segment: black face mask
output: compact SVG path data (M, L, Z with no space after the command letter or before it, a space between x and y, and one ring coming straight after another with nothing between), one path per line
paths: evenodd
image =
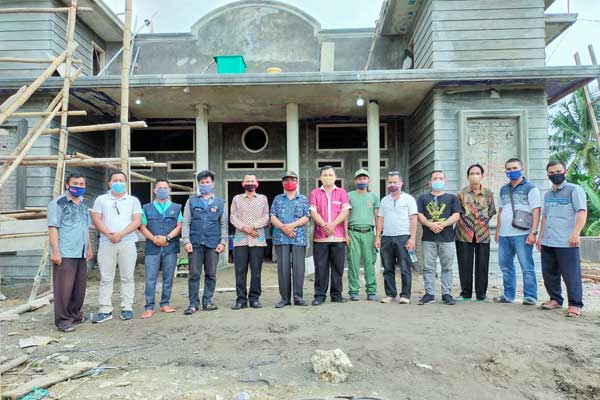
M558 185L562 184L564 182L565 178L565 174L563 173L561 174L557 174L551 175L550 174L549 179L553 184Z

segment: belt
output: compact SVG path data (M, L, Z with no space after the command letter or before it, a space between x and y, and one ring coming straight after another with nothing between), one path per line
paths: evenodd
M347 228L351 231L362 233L366 233L371 232L373 231L373 227L365 228L358 228L350 226Z

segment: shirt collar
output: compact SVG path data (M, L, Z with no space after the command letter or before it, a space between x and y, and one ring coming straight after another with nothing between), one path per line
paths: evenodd
M480 185L480 194L484 194L485 193L486 189L483 185ZM468 187L467 185L467 189L466 191L470 193L475 193L475 191L471 188L470 184Z
M553 193L554 192L559 191L565 188L568 183L566 180L564 181L558 186L556 190L555 190L553 186L552 188Z
M252 195L248 195L248 193L246 192L244 192L243 195L245 198L252 198L257 197L257 193L255 191Z
M64 196L68 202L75 204L71 196L66 192L64 192L63 194L63 198ZM80 204L84 202L86 200L82 197L80 197Z
M115 198L117 197L113 196L112 191L109 190L107 193L109 196L111 200L122 201L120 200L125 200L128 196L128 194L127 193L122 196L121 198Z
M332 192L338 189L338 188L334 183ZM324 193L325 191L325 189L323 185L320 187L320 191L321 189Z
M171 205L171 201L169 200L163 203L159 203L156 199L152 202L156 205L160 206L162 208L166 209Z

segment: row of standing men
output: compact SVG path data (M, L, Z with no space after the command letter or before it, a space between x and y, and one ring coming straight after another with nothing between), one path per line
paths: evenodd
M387 178L388 195L381 199L369 189L369 172L363 169L355 172L355 190L348 193L337 185L334 167L324 166L320 172L321 186L313 190L308 198L299 193L297 173L289 170L282 178L283 193L274 198L270 211L266 196L257 193L259 183L255 175L245 175L243 183L244 193L233 198L228 219L225 200L214 194L215 174L207 170L197 174L198 194L190 197L184 207L170 201L170 183L159 179L154 186L155 200L142 206L137 198L126 193L127 176L121 172L112 173L109 183L110 190L96 199L89 216L85 199L85 177L72 173L65 182L66 192L48 205L48 223L52 263L54 267L55 323L59 330L69 332L85 319L81 310L85 296L86 260L92 258L89 228L91 222L101 234L97 257L101 278L99 290L99 310L92 322L101 323L113 318L112 295L117 264L121 281L121 320L133 319L134 273L137 257L137 229L145 236L145 309L141 316L144 320L155 315L155 295L159 272L163 271L159 310L167 314L176 311L169 305L177 257L182 242L189 259L188 295L190 304L183 313L190 316L200 310L213 311L217 264L227 242L228 220L236 228L233 240L237 299L231 309L261 308L261 273L268 224L274 225L273 240L277 256L280 301L275 306L307 305L303 294L306 248L308 244L307 225L312 218L314 225L312 249L315 271L313 306L322 305L329 295L332 302L343 303L343 275L346 258L348 262L348 292L350 301L359 301L359 269L363 265L367 300L404 304L411 303L412 277L418 222L422 225L424 294L417 304L435 303L436 264L441 263L441 301L448 305L471 300L474 291L477 301L487 301L491 233L490 222L496 211L494 193L481 184L485 171L481 165L475 163L466 170L469 185L455 195L445 192L446 177L444 171L434 171L430 177L430 191L417 199L402 191L403 179L398 171L389 171ZM499 244L499 263L503 274L504 294L493 299L497 303L513 303L516 296L516 274L514 258L518 258L523 274L524 305L537 304L537 282L533 257L533 246L541 251L544 283L550 298L541 308L562 308L561 276L566 284L569 304L567 316L579 316L583 307L579 253L579 235L585 223L586 199L583 189L565 181L566 168L562 162L550 162L546 168L553 188L545 194L543 210L539 190L525 178L523 164L519 159L510 159L504 164L509 181L499 192L499 210L495 239ZM385 297L378 299L374 264L379 251L383 267ZM458 261L461 292L456 300L451 294L455 253ZM396 264L400 267L401 291L396 289ZM202 303L199 296L201 272L205 277ZM247 290L248 268L250 272L250 286Z

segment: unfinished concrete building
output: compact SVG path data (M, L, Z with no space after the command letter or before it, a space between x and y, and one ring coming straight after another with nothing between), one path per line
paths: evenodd
M576 15L546 15L551 0L385 0L375 28L354 29L323 29L317 20L302 10L279 1L253 0L232 3L201 16L188 33L140 33L134 38L131 78L131 120L146 120L148 128L131 130L131 157L141 156L169 165L165 168L143 168L136 171L194 188L194 172L210 167L217 175L217 192L228 200L241 191L242 176L250 171L259 177L262 192L271 199L281 191L280 178L284 170L298 170L304 195L318 184L318 168L326 163L336 167L341 186L352 188L354 171L362 167L370 169L374 191L383 190L387 170L398 169L404 177L407 191L417 195L426 190L430 173L435 169L447 171L450 192L465 185L465 167L477 161L487 168L486 184L497 192L505 178L502 166L506 158L519 157L525 161L528 177L542 189L548 186L544 170L548 155L547 105L600 75L600 66L545 67L545 47L576 20ZM115 121L119 108L120 58L108 63L122 46L122 23L101 0L81 0L80 5L94 8L94 12L80 15L76 28L77 53L85 74L75 82L71 92L71 104L89 115L70 119L76 125ZM0 14L0 57L55 57L64 47L65 16L60 14ZM51 199L54 176L53 167L19 167L0 195L0 211L46 206ZM68 153L81 152L94 157L111 157L119 152L118 135L111 133L70 134ZM0 275L25 279L36 273L40 250L4 252L0 248ZM5 98L38 75L43 66L31 64L0 63L0 98ZM0 156L11 152L33 122L25 118L12 118L3 125L0 137ZM50 79L22 111L43 109L62 86L61 77ZM88 193L92 198L106 190L106 168L79 168L88 178ZM237 74L220 74L214 56L242 55L243 61ZM58 138L44 135L29 154L56 155ZM0 0L0 7L64 5L60 0ZM143 202L150 201L151 183L132 179L132 192ZM184 204L189 194L175 191L172 200Z

